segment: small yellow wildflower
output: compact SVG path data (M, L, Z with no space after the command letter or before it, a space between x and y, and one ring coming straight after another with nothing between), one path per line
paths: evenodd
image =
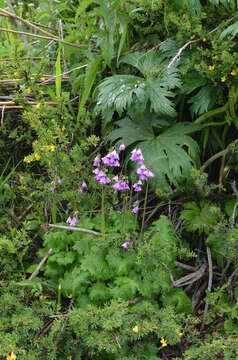
M135 325L132 330L133 332L138 333L139 330L137 325Z
M36 109L39 109L41 107L41 103L37 103L36 105Z
M162 347L166 347L167 345L167 341L163 338L160 340Z
M40 156L39 153L35 153L35 158L38 162L40 160Z
M214 71L215 67L214 65L209 65L208 69L210 70L208 71Z
M41 81L45 81L47 79L45 77L41 77L40 79Z
M6 360L16 360L16 354L13 352L12 351L10 355L7 355Z
M30 157L31 156L25 156L24 158L24 162L29 163L32 161Z
M237 76L235 75L237 74L235 70L233 69L231 72L232 77L233 76Z
M52 143L49 147L50 151L53 152L55 151L55 145L53 144Z
M65 130L65 126L63 125L61 130L62 130L63 133Z
M32 92L31 87L28 87L26 90L26 92L28 95L31 94L31 90Z
M207 41L205 37L201 40L204 42L206 42Z
M221 82L225 82L227 80L225 75L221 77Z
M14 77L17 78L19 77L19 72L17 71L14 72Z

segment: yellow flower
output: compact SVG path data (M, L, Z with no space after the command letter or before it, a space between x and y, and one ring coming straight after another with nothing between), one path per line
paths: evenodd
M132 330L133 332L138 333L139 330L137 325L135 325Z
M63 133L65 130L65 126L63 125L61 130L62 130Z
M235 70L233 69L231 72L232 77L233 76L237 76L235 75L237 74Z
M45 77L41 77L40 79L41 81L45 81L47 79Z
M31 94L31 90L32 92L31 87L28 87L26 91L27 94Z
M52 143L49 147L50 151L53 152L55 151L55 145L53 144Z
M226 80L226 76L222 76L221 78L221 82L225 82Z
M24 158L24 162L29 163L32 161L30 157L31 156L25 156Z
M38 109L41 107L41 103L37 103L36 106L37 110Z
M214 65L209 65L209 69L208 67L209 71L214 71L215 67Z
M167 341L163 338L160 340L162 347L166 347L167 345Z
M19 72L17 71L14 72L14 77L17 78L19 77Z
M201 40L204 42L206 42L207 41L205 37Z
M16 354L13 352L12 351L10 355L7 355L6 360L16 360Z
M35 153L35 158L38 162L40 160L40 156L39 153Z

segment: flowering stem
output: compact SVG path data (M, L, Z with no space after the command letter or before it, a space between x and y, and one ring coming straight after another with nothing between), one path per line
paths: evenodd
M144 227L145 218L146 208L148 196L148 180L146 183L146 190L144 203L144 207L142 219L141 230L141 234L143 233Z
M124 231L125 215L126 205L127 200L127 196L124 196L123 199L122 215L121 230L121 234L123 237Z
M103 237L104 241L106 239L105 226L105 214L104 207L105 193L105 189L103 185L102 190L102 195L101 212L101 230Z
M133 230L134 235L136 232L136 227L137 223L138 213L136 213L135 216Z
M132 203L132 198L133 190L133 186L131 186L130 191L129 205L129 211L131 209Z

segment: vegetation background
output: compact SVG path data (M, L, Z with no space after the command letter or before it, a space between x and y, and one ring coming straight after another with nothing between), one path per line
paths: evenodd
M234 0L46 0L26 1L0 0L0 252L0 358L9 360L60 359L187 359L238 359L238 192L236 183L238 172L238 58L237 45L238 23L238 2ZM115 150L120 156L120 168L106 168L104 176L112 182L115 175L132 190L114 191L111 184L102 186L93 175L95 157L109 156ZM138 164L131 160L133 149L141 149L145 164L154 176L138 185L142 190L134 193L133 186L138 180Z

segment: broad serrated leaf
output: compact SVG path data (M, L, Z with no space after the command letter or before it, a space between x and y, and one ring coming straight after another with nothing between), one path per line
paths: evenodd
M153 130L152 123L149 119L145 117L144 120L137 121L133 121L128 118L126 118L118 122L119 128L111 132L109 139L112 141L122 141L127 146L139 144L137 146L141 148L145 159L145 162L157 177L155 178L157 185L168 188L169 182L175 185L187 176L188 176L192 166L196 166L198 163L199 148L197 143L188 135L200 129L199 128L191 124L182 123L173 125L163 131L161 131L159 135L155 135Z

